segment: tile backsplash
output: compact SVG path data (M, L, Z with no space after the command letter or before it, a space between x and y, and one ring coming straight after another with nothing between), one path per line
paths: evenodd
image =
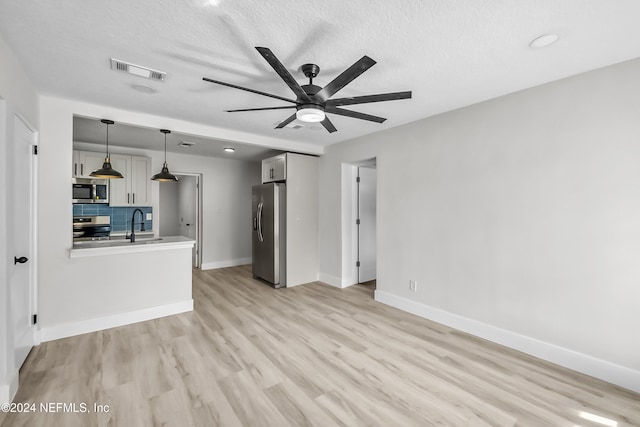
M147 214L153 212L152 207L111 207L106 204L73 204L73 216L103 215L107 215L111 217L111 228L112 232L119 232L130 231L131 223L131 218L133 211L137 208L143 212L144 216L145 229L149 231L153 230L153 220L146 220ZM139 228L140 218L138 214L135 221L136 225L136 232Z

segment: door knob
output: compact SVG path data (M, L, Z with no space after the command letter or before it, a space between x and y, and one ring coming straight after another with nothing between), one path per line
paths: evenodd
M14 257L14 264L21 263L26 263L28 260L28 258L23 256L24 257Z

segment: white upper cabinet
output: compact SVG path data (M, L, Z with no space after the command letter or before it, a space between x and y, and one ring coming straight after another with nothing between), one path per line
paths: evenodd
M285 181L287 178L286 169L286 154L282 154L280 155L265 159L262 162L262 183L265 183L279 181Z
M91 152L74 150L73 153L72 176L76 178L91 178L90 173L95 170L101 168L104 162L105 156L105 152Z
M147 157L131 156L131 181L132 205L137 206L150 206L152 201L151 188L151 178L153 174L151 170L151 159Z
M116 154L110 156L112 167L124 175L124 179L114 179L110 180L110 195L109 202L110 206L150 206L152 202L151 191L151 183L150 179L152 175L151 168L151 159L146 157L135 156Z

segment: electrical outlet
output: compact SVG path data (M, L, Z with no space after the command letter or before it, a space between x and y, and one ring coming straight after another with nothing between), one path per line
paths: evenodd
M152 220L152 213L146 213L146 220Z

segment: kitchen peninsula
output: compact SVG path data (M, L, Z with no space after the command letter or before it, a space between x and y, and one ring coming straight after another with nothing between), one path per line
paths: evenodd
M81 284L60 283L65 288L73 287L73 291L68 293L73 299L75 310L71 318L65 313L57 314L60 319L69 319L42 329L42 341L46 341L130 324L193 310L192 287L192 249L195 241L182 236L139 238L135 243L122 239L91 242L75 242L68 251L68 257L75 275L82 277Z

